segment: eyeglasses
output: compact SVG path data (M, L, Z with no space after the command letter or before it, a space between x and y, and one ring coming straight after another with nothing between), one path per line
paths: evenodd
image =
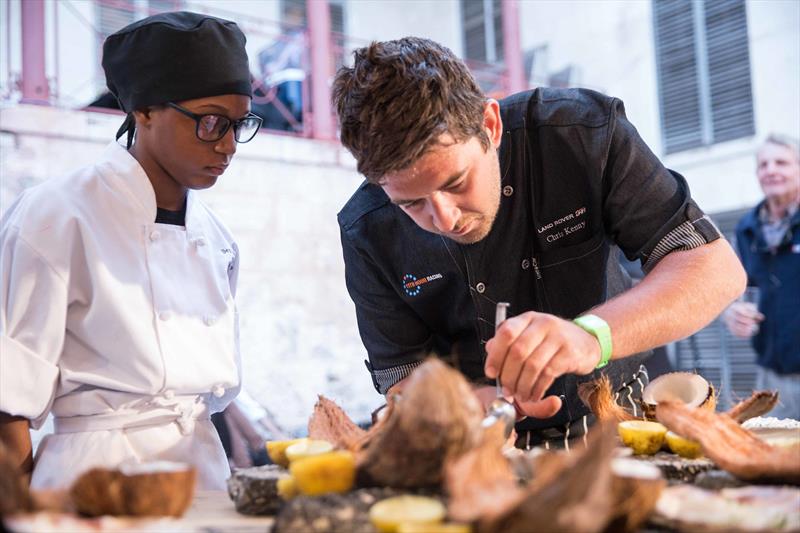
M242 143L246 143L253 139L261 126L263 120L252 112L245 117L235 121L223 115L215 114L197 114L169 101L166 105L192 119L196 122L196 135L199 140L206 142L214 142L218 141L224 137L231 127L233 127L235 142Z

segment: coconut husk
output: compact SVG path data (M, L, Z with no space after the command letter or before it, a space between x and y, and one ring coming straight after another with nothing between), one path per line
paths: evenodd
M372 524L369 517L369 510L376 503L387 498L410 493L401 490L388 488L364 488L341 494L331 493L318 496L297 496L284 504L277 515L271 533L376 533L376 528ZM441 497L430 493L423 493L424 495L436 498Z
M606 375L602 375L601 377L590 382L581 383L578 388L578 393L579 397L583 402L592 412L599 421L613 421L620 422L628 420L633 420L636 418L624 408L616 403L614 399L614 395L610 381Z
M735 420L726 414L718 414L706 409L693 409L680 402L672 401L663 401L658 404L656 412L658 420L673 432L701 443L704 454L721 468L741 479L752 481L770 481L800 484L800 447L784 448L770 445L739 425Z
M276 514L284 502L278 493L277 483L280 479L288 476L287 470L277 465L265 465L253 467L236 469L227 481L228 495L233 502L237 512L252 515L272 515Z
M656 466L650 467L645 463L641 463L637 460L620 458L612 463L614 476L611 488L615 498L613 518L605 530L609 532L629 532L638 531L640 527L650 516L653 512L661 492L667 483ZM648 476L635 475L634 470L638 470L642 467L653 468L652 474Z
M448 513L451 519L460 522L472 522L482 518L490 518L503 510L512 508L519 503L525 494L512 467L511 463L501 450L504 441L502 421L486 429L479 446L447 462L445 466L445 487L449 497Z
M776 391L754 391L750 397L739 402L726 412L729 416L740 424L752 418L764 415L773 409L777 403L779 398L779 393Z
M655 455L649 456L644 455L636 456L636 460L642 462L650 464L660 469L663 476L670 482L694 483L695 479L700 475L706 472L716 469L716 465L712 461L705 457L701 457L693 459L684 458L671 452L659 451Z
M310 438L315 439L327 440L339 448L354 451L358 449L366 436L367 432L354 423L347 415L341 407L331 400L319 394L318 400L314 407L314 411L308 423L308 433Z
M196 477L195 468L188 468L179 470L163 470L126 474L118 470L95 468L84 473L74 482L70 489L70 497L77 511L82 514L90 516L112 515L117 516L182 516L190 504L193 496Z
M430 359L413 371L403 389L401 397L390 403L387 414L367 435L363 448L356 453L357 484L361 486L384 486L400 488L411 488L440 485L443 479L443 467L447 458L454 458L477 446L481 440L484 409L468 383L460 373L437 359Z
M612 423L598 424L589 434L587 447L567 454L543 454L538 460L534 479L524 488L524 496L517 500L509 500L513 506L480 518L477 523L477 531L481 533L510 532L529 532L534 524L536 530L552 532L587 533L603 531L614 515L615 496L612 490L613 479L610 462L616 445L616 437Z

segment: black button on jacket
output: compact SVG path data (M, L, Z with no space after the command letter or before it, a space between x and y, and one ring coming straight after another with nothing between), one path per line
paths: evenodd
M630 259L639 259L647 271L671 249L688 249L720 237L718 232L691 199L685 179L661 165L626 118L620 101L589 90L537 89L512 96L500 102L504 133L500 147L501 205L491 233L481 242L467 246L421 229L375 185L363 183L338 215L346 270L346 285L355 305L360 333L370 359L367 363L377 390L382 393L405 376L427 355L435 354L457 367L472 381L483 381L484 345L493 335L495 302L510 302L510 316L533 309L572 319L630 287L630 280L617 263L617 245ZM587 376L562 376L554 384L548 393L565 396L563 409L552 419L525 421L527 428L558 426L579 418L588 412L577 397L577 383L597 378L598 372ZM631 380L646 355L642 354L612 362L603 370L617 386Z

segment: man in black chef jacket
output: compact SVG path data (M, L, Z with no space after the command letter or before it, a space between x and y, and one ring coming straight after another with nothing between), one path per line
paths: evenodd
M639 391L647 376L640 371L648 349L688 336L711 321L745 288L745 275L729 244L691 198L685 178L663 167L625 117L622 101L589 90L540 88L510 96L500 102L485 97L464 63L445 47L427 39L407 38L374 44L356 51L353 67L339 70L333 88L343 144L354 156L365 180L338 215L349 291L356 308L359 330L369 356L367 366L379 393L400 392L405 378L429 355L436 354L451 363L473 382L485 404L495 396L493 381L498 376L507 397L512 397L523 420L516 428L531 442L579 435L587 427L587 409L577 397L577 385L605 373L618 391ZM647 276L634 288L618 264L616 247L641 263ZM496 302L510 302L511 317L495 332L494 315Z

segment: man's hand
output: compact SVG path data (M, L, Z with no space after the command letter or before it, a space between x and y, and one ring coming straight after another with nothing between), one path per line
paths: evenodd
M494 337L486 344L487 356L485 371L487 377L492 378L499 376L504 395L513 396L520 410L530 417L545 418L552 416L561 408L561 400L554 396L542 399L545 393L557 378L565 374L585 375L591 373L602 358L600 346L596 338L575 324L552 315L530 311L507 320L498 328Z
M730 332L737 337L742 338L747 338L751 337L758 332L760 322L764 320L764 315L759 312L755 304L747 302L735 302L729 306L723 314L723 319Z

